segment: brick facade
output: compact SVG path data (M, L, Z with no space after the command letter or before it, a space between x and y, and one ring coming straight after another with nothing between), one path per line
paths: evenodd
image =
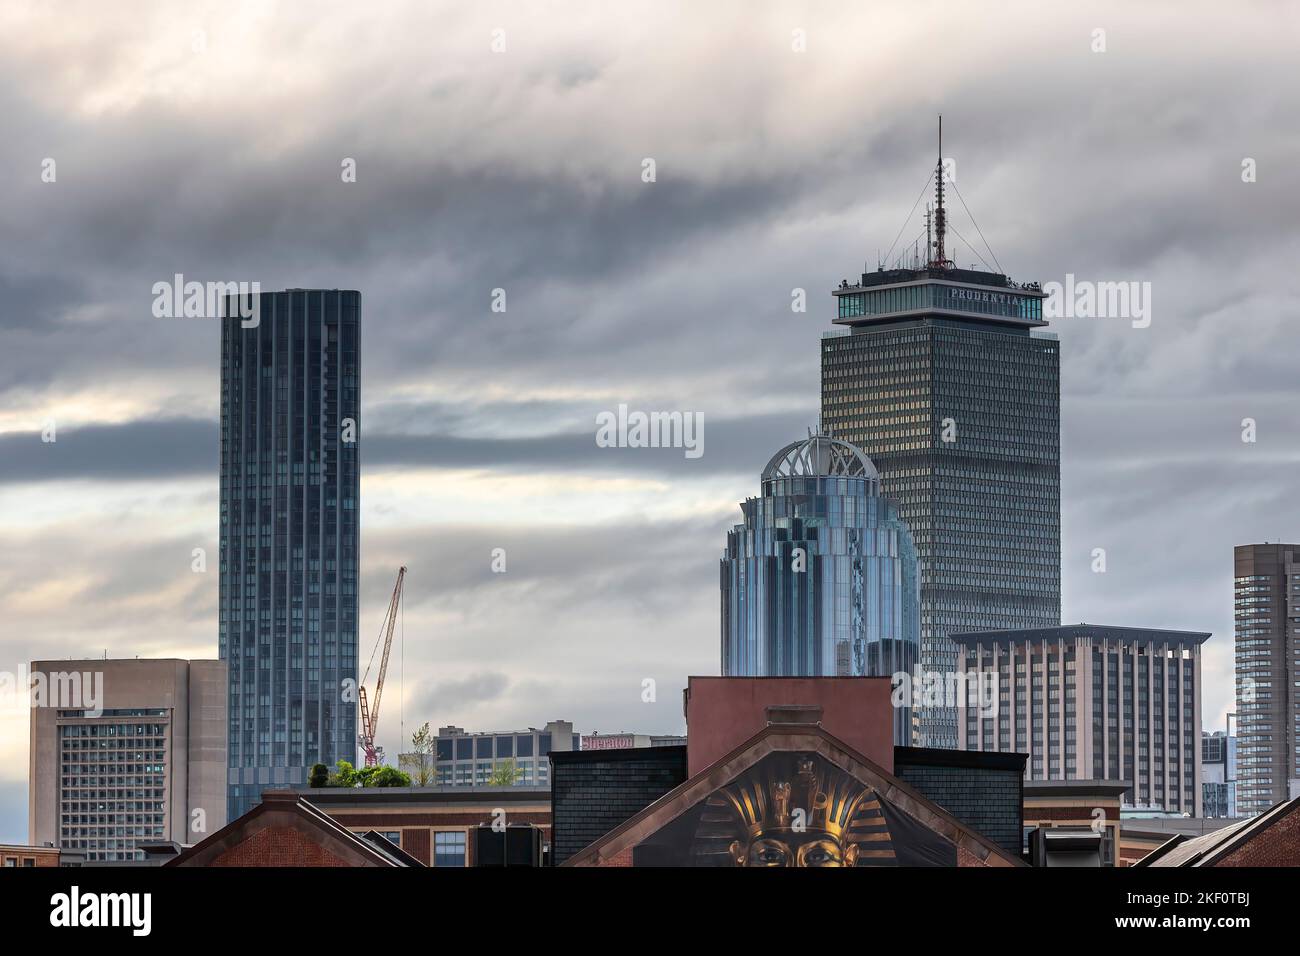
M266 867L343 867L351 865L336 856L295 828L283 826L274 826L260 830L222 853L206 865L220 867L243 866Z
M958 867L976 867L987 868L989 865L986 861L981 859L962 846L957 846L957 853Z
M417 828L401 831L401 848L415 857L427 866L432 864L431 847L432 839L430 830Z
M0 846L0 866L22 868L26 867L37 868L58 867L60 863L60 851L57 847L13 846Z
M1300 867L1300 810L1294 810L1281 819L1264 829L1240 847L1231 851L1212 865L1223 867Z

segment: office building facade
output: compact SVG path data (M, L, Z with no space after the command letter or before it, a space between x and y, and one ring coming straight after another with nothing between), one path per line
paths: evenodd
M1234 551L1234 608L1237 730L1238 812L1243 816L1253 816L1300 793L1300 551L1300 545L1263 543L1238 546Z
M785 446L772 457L761 476L761 494L740 504L745 520L730 531L721 565L721 674L734 677L813 676L888 676L911 671L917 662L920 628L917 557L910 532L893 502L882 496L877 470L861 450L840 439L818 434ZM910 744L913 733L910 697L895 712L895 742Z
M1050 626L1060 622L1059 342L1041 330L1044 294L1037 284L1018 285L1002 274L955 268L941 260L919 268L879 270L834 290L839 330L823 335L821 350L821 412L823 428L862 449L878 469L883 493L898 502L900 516L912 531L920 562L921 668L951 675L959 659L949 635L957 631ZM953 708L927 705L918 715L918 746L956 748L958 729Z
M959 683L992 689L983 699L962 695L957 711L961 748L970 750L1027 752L1026 780L1108 780L1126 783L1125 805L1202 816L1201 647L1210 633L1079 624L1049 628L954 634L959 649Z
M427 755L409 753L399 755L399 766L419 782L422 767L427 767L432 759L432 774L426 770L423 775L431 785L441 787L482 787L488 785L495 771L513 766L517 772L517 784L525 786L548 786L550 782L549 754L553 751L568 751L581 749L581 736L573 732L573 724L568 721L550 721L541 729L487 732L468 732L457 726L438 727L434 753Z
M1221 731L1202 734L1202 780L1204 817L1212 819L1233 818L1238 817L1237 802L1236 737Z
M49 845L91 862L122 862L145 859L138 846L165 841L193 844L226 824L226 667L223 661L153 659L36 661L30 669L51 687L78 685L93 690L76 699L45 700L30 709L29 840L35 846Z
M356 760L357 600L359 477L359 422L360 296L356 291L293 289L258 295L254 321L239 318L232 298L222 319L219 652L229 665L229 815L232 820L256 805L264 788L305 785L309 766Z

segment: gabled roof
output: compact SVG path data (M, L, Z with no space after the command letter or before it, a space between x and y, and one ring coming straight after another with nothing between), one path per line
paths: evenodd
M362 839L374 846L378 851L392 860L396 866L415 867L425 867L424 863L402 849L398 844L394 843L382 834L374 830L370 830L361 835Z
M1261 835L1276 823L1300 809L1300 797L1277 804L1263 813L1207 834L1195 837L1177 834L1132 865L1142 867L1213 867L1226 856Z
M1027 864L961 822L908 785L816 724L770 724L726 755L663 796L588 847L566 860L561 866L597 866L631 850L773 753L794 752L818 754L877 792L880 798L903 812L920 824L990 866L1023 866Z
M355 866L402 867L424 865L376 834L382 845L354 833L291 791L265 791L262 803L215 833L166 862L162 866L210 866L229 852L270 828L291 829L348 865Z

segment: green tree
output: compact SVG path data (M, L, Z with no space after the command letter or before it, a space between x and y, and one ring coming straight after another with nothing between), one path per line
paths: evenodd
M514 786L524 775L523 769L517 766L515 760L510 760L497 763L488 778L488 786Z
M382 787L409 787L411 783L409 775L391 766L376 766L356 768L346 761L339 760L335 773L330 776L326 786L337 788Z
M411 779L409 775L399 769L389 766L383 766L366 769L375 771L366 777L363 787L411 787Z
M430 731L430 724L427 722L412 734L412 753L399 755L399 767L410 775L414 786L421 787L432 786L436 781L436 735Z
M329 786L329 772L327 766L322 763L317 763L312 766L309 777L309 786L312 788L322 788Z
M340 759L337 764L336 772L329 778L328 786L332 787L351 788L358 785L358 773L351 763Z

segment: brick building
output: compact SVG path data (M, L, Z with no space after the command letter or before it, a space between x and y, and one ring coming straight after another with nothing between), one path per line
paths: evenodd
M298 796L342 826L356 833L376 831L424 864L439 867L462 867L471 865L475 857L475 843L479 826L524 824L539 827L544 844L550 844L551 826L550 787L517 785L512 787L477 787L457 786L422 788L325 788L296 791Z
M292 791L266 791L260 804L222 829L163 864L167 867L283 867L304 868L353 867L417 867L423 865L373 830L357 834L332 820Z
M77 866L82 865L82 854L74 852L70 853L51 846L39 846L0 844L0 868L43 868Z

